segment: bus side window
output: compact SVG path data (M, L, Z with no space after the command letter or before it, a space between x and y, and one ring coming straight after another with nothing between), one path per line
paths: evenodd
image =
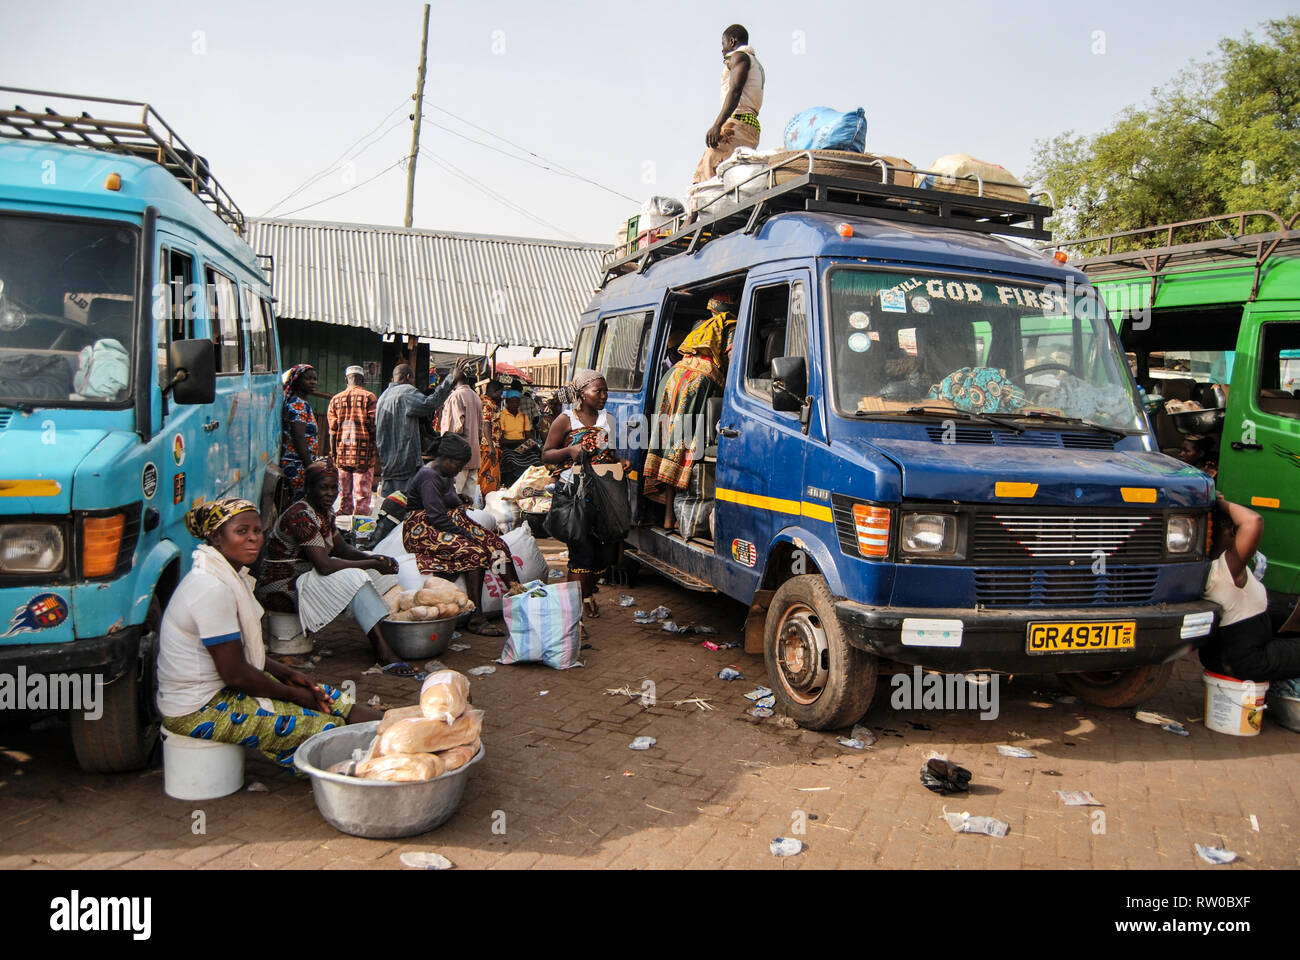
M791 284L781 283L776 285L755 289L751 299L750 333L746 359L745 382L750 391L765 399L770 396L771 382L771 363L774 358L787 356L791 319ZM806 354L806 332L801 345ZM806 319L803 324L806 331Z
M243 331L240 323L237 288L233 280L210 266L206 268L209 313L212 326L212 336L216 346L216 374L235 374L245 369L243 350Z
M272 372L274 365L274 356L271 347L271 328L270 305L252 290L244 287L247 318L246 324L250 350L250 368L252 373L256 374Z
M160 387L165 387L170 380L169 359L170 342L192 338L195 310L195 291L193 285L193 259L186 253L162 246L159 255L159 290L163 301L155 306L158 382Z

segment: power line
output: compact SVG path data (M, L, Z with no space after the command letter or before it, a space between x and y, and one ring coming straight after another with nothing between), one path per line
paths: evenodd
M554 168L551 172L561 172L565 175L581 181L634 203L640 203L637 199L607 186L568 168L473 122L457 115L443 107L431 103L430 106L467 125L509 145L551 166L543 166L543 170ZM506 156L511 155L485 144L480 144L496 150ZM448 131L464 137L455 131ZM513 157L513 159L525 159L518 157Z
M496 200L504 206L538 224L563 235L572 240L580 242L579 237L532 213L463 171L443 158L422 147L419 152L448 172L473 186L491 198Z
M374 128L360 137L344 150L337 159L320 171L310 177L300 185L265 211L260 217L265 218L277 207L281 205L334 170L341 161L360 143L370 137L399 110L408 103L409 98L404 98L397 106L388 112L385 116ZM367 144L356 156L359 156L398 126L406 121L402 120L385 130L385 132Z
M289 217L296 213L306 210L345 195L371 182L390 170L408 161L408 156L404 155L395 162L367 179L331 196L314 202L280 215L282 217Z

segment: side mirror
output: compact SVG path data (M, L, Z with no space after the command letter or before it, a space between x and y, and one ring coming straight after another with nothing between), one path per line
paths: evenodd
M174 401L178 404L205 404L215 401L215 346L213 341L204 339L174 341L171 345L169 354L170 368L174 373L166 391L172 391Z
M772 380L771 395L773 409L777 411L796 412L802 410L807 392L807 363L805 357L780 357L772 360L771 365Z

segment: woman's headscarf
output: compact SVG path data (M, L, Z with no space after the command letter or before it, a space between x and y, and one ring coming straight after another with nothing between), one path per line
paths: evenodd
M586 368L576 370L573 378L565 385L558 390L556 394L562 404L573 404L578 402L584 390L593 382L604 379L604 375L598 371Z
M504 392L503 399L508 400L513 398L518 399L522 399L523 394L520 390L510 389Z
M184 520L187 530L198 539L207 540L226 522L238 514L247 511L257 512L257 507L249 501L241 498L224 498L202 504L186 513Z
M720 310L715 312L686 336L678 347L678 352L684 356L696 355L706 351L714 361L721 365L725 359L731 335L734 331L736 320L734 313ZM710 300L711 310L715 301Z
M459 434L451 433L444 433L439 442L436 449L436 457L445 458L458 462L468 462L471 458L472 452L469 442Z
M288 370L283 376L284 391L284 395L287 399L293 393L297 381L306 371L315 369L311 364L304 363L295 365Z
M324 458L315 460L307 466L304 472L305 481L307 485L311 485L317 482L320 478L329 474L332 472L332 463L327 459Z

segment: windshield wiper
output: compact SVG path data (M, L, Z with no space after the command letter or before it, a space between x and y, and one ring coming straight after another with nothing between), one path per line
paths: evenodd
M1029 419L1074 424L1106 433L1111 435L1120 440L1129 435L1124 431L1081 418L1058 414L1054 414L1041 411L1029 411L1016 415L1022 419Z
M1020 434L1025 433L1025 428L1011 421L994 414L956 409L957 408L915 406L907 409L904 413L911 414L933 415L949 417L955 414L975 422L981 422L1008 429Z

